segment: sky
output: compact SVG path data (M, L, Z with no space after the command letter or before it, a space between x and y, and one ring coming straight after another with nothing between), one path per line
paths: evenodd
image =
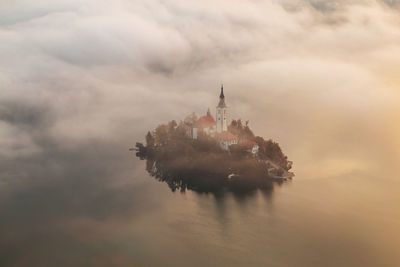
M125 149L144 139L145 133L159 124L174 119L178 121L193 111L200 115L217 104L220 87L223 83L230 117L248 120L255 134L276 140L294 163L296 174L305 177L342 175L356 171L380 173L396 168L400 155L399 97L400 75L400 0L375 1L371 0L331 1L314 0L228 1L217 0L191 1L178 0L150 1L118 0L113 1L97 0L24 1L0 2L0 163L3 175L12 175L10 162L32 162L36 159L52 155L53 150L75 152L94 143L100 143Z

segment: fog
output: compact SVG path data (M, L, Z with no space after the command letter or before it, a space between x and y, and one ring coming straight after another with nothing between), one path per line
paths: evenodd
M230 118L247 119L256 134L277 141L294 165L297 180L332 179L354 175L396 180L400 156L399 95L400 75L400 2L396 0L325 1L319 0L224 1L183 1L87 0L33 1L15 0L0 3L0 201L2 236L9 233L0 244L0 249L10 253L10 259L35 245L28 241L43 237L43 221L49 222L49 236L56 244L60 239L56 235L61 230L72 235L65 249L70 249L75 245L78 230L94 227L94 231L120 237L113 227L150 210L158 210L168 191L153 199L146 194L150 191L147 182L131 178L144 174L142 167L127 150L138 141L143 141L146 133L161 123L174 119L178 121L193 111L200 115L216 106L220 87L223 83ZM26 259L41 258L35 250ZM26 231L26 221L31 223L32 229ZM24 258L19 258L19 264L24 266ZM16 229L25 229L17 235Z
M29 1L14 1L0 6L1 104L0 114L1 158L36 157L45 151L47 142L71 148L92 139L110 143L116 140L128 140L132 143L150 129L169 119L181 119L190 112L204 113L207 107L214 107L220 84L224 82L231 118L249 119L257 134L278 140L298 165L310 164L310 161L323 160L322 164L328 165L344 157L356 157L354 164L342 167L347 169L370 167L376 160L376 154L382 155L377 163L391 165L397 161L398 128L394 123L398 113L398 79L400 39L399 15L396 1L250 1L246 2L214 1L191 3L184 1L115 1L111 6L107 1L42 1L33 3ZM325 151L334 149L337 159L324 159Z

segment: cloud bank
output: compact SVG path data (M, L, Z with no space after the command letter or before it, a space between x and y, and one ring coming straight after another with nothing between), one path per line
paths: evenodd
M256 132L280 141L290 156L314 172L311 162L320 159L322 165L338 167L350 161L343 153L354 159L349 169L363 168L372 164L389 164L400 155L393 145L399 143L399 129L393 126L399 101L400 21L398 1L334 1L308 0L288 1L284 0L264 1L210 1L192 2L175 0L163 1L138 1L118 0L113 2L88 0L31 2L21 0L0 5L0 151L0 157L10 160L43 155L50 147L73 149L93 141L131 143L159 123L172 118L181 119L184 114L194 111L201 113L215 103L219 85L224 82L232 116L250 120ZM368 154L386 154L381 163Z
M4 252L0 265L28 265L34 262L58 262L60 266L71 264L75 254L75 265L89 265L78 261L93 257L93 250L104 252L98 260L103 264L124 266L118 259L120 247L101 246L105 240L132 245L132 228L141 226L140 218L145 213L161 208L170 213L163 200L172 195L166 187L149 185L142 162L133 161L128 149L137 141L141 141L147 131L170 119L179 120L192 111L203 113L216 105L220 84L224 83L230 118L250 119L250 127L258 134L278 141L294 164L297 182L312 178L341 177L331 183L332 188L325 188L326 183L297 183L316 192L323 202L340 191L346 200L359 195L382 201L393 195L383 191L369 196L369 188L378 184L368 182L354 194L344 182L354 177L391 177L398 169L400 140L399 109L400 30L399 1L347 0L325 1L319 0L215 1L155 0L146 1L124 0L107 1L103 0L15 0L0 2L0 215L0 251ZM143 232L164 236L163 228L151 226ZM346 215L333 207L330 212L339 214L338 227ZM387 252L387 239L374 245ZM160 239L152 238L151 251L165 245L152 246ZM363 198L351 205L366 206ZM332 190L336 181L342 190ZM354 223L345 221L344 230ZM360 240L363 246L368 243L364 236ZM336 234L334 244L341 241ZM129 258L124 265L132 266ZM65 251L70 252L66 262Z

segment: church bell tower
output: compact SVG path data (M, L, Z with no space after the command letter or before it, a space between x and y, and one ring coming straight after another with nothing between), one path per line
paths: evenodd
M223 84L221 87L220 100L218 105L216 108L216 119L217 129L217 133L220 133L224 131L227 131L227 107L225 103L225 99L223 89Z

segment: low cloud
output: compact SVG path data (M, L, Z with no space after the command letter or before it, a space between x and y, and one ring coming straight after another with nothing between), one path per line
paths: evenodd
M135 160L128 150L137 141L142 141L147 131L168 120L181 119L190 112L204 113L216 106L220 84L224 83L230 118L249 120L254 133L276 140L294 163L296 179L336 177L348 177L357 172L391 177L400 159L399 95L400 31L399 1L349 0L328 1L318 0L227 1L223 0L186 1L86 0L35 1L15 0L0 3L0 190L0 249L6 257L0 258L0 265L14 264L27 265L38 260L48 263L50 259L56 260L66 251L79 255L93 243L100 244L113 235L120 241L130 235L135 223L143 214L162 207L163 197L153 197L169 193L168 187L148 185L143 163ZM101 250L106 259L112 257L108 245Z
M16 1L0 7L0 80L2 87L0 94L0 110L2 145L1 157L32 156L36 153L43 153L44 145L50 143L70 148L89 141L112 142L117 139L128 146L150 129L168 119L180 119L190 111L203 112L215 103L219 85L225 83L231 116L249 119L258 133L290 145L286 150L295 160L302 161L304 145L312 151L328 142L332 144L343 142L343 137L319 129L325 125L323 117L334 118L330 127L351 127L351 119L368 120L368 124L391 129L391 125L382 123L374 114L394 114L398 101L398 75L396 71L400 67L395 55L400 53L400 21L397 1L283 1L252 1L236 3L225 1L205 1L193 3L172 0L147 2L120 0L110 3L105 1L77 0L73 1L43 1L33 4L28 1ZM372 151L384 145L377 137L367 141ZM321 141L309 143L311 128ZM387 151L390 157L397 155L397 150ZM301 138L293 142L293 134ZM355 157L358 153L357 148L353 148ZM360 131L371 131L368 127Z

